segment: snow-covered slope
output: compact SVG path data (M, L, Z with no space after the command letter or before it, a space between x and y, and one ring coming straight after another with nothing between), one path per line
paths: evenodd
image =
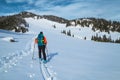
M110 42L118 40L120 37L119 29L119 25L115 24L113 23L115 22L117 23L116 21L111 22L104 19L97 19L93 18L92 20L92 18L88 18L88 19L83 18L83 19L74 20L69 22L69 24L66 24L68 28L67 29L71 30L72 34L73 35L77 36L82 39L86 39L85 38L88 40L91 40L93 36L96 36L97 38L100 37L98 38L102 37L101 38L104 36L107 36L105 37L112 40L108 42ZM114 25L117 25L117 27L115 26ZM111 23L112 25L110 25ZM118 23L119 24L119 21Z
M37 46L36 44L34 49L34 39L40 31L43 31L48 41L47 49L48 55L48 63L45 64L50 71L51 71L51 75L57 80L119 80L120 78L120 66L119 62L120 58L120 46L119 44L107 43L100 43L87 40L82 40L78 38L75 38L67 36L63 34L61 34L61 30L69 28L65 28L65 24L61 24L43 19L38 19L26 18L27 23L28 22L30 26L30 30L28 33L24 34L18 34L10 32L2 31L0 31L0 56L0 80L44 80L43 74L43 70L42 72L40 66L38 59L38 53ZM4 37L12 37L14 38L18 41L13 43L3 40ZM34 56L35 60L31 60L34 52ZM73 32L77 32L75 28L74 28ZM53 26L54 24L56 27L55 29Z

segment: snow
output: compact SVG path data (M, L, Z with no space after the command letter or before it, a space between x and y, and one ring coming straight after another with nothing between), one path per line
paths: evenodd
M29 24L30 28L29 26L30 31L24 34L1 30L0 31L0 80L51 80L119 80L120 78L120 63L119 65L120 57L120 46L119 44L111 43L106 43L96 42L88 40L79 39L79 35L84 36L90 34L85 34L86 29L87 30L92 34L94 34L86 28L75 27L76 28L72 27L67 28L66 29L65 24L62 24L54 22L44 19L40 19L26 18L26 20ZM38 49L36 43L34 48L34 39L38 34L42 30L48 41L47 50L46 49L48 60L47 64L43 64L45 63L39 64L38 55ZM65 29L67 30L72 29L72 33L76 34L77 37L70 37L63 34L61 34L61 30ZM13 43L4 40L3 37L7 40L13 38L17 40L17 42ZM81 34L77 35L79 32L79 28L80 28ZM53 28L53 25L57 26L55 27L57 28ZM45 76L47 71L48 76ZM34 53L34 59L32 59L33 55Z
M2 39L2 40L7 41L14 40L14 38L12 37L5 37L3 38Z

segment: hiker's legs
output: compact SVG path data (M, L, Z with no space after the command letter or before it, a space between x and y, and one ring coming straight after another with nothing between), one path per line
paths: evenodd
M39 58L41 58L41 53L42 47L40 46L38 46L39 54Z
M42 46L42 51L44 60L46 60L46 56L45 49L45 45Z

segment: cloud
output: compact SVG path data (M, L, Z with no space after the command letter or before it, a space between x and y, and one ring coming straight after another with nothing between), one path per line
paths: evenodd
M69 19L74 17L76 16L74 15L79 16L80 10L81 9L85 7L88 7L86 6L88 5L84 4L81 5L76 3L74 4L63 6L52 6L48 7L44 10L41 11L32 9L33 10L29 10L29 11L37 13L44 15L45 14L52 15L61 16L59 17L69 18Z
M99 12L99 16L102 12L100 9L96 9L92 8L90 10L90 5L92 4L87 3L89 4L84 3L80 2L82 3L77 3L71 4L64 6L58 6L50 7L49 6L48 11L42 11L38 12L42 14L44 13L45 14L50 14L64 17L65 18L71 19L75 18L86 17L90 16L90 17L94 15L95 16L97 16ZM96 12L98 13L95 13Z
M35 0L29 0L28 3L29 4L33 4Z
M37 13L42 14L54 15L69 19L81 18L86 17L96 17L101 18L114 19L118 20L119 17L120 19L120 14L119 16L120 10L119 5L120 1L116 0L116 1L109 0L111 1L101 0L92 0L94 1L88 0L6 0L6 1L8 4L15 3L14 5L10 5L8 8L8 11L9 11L13 10L12 11L17 9L19 12L24 10L24 11L26 10ZM4 10L3 8L2 12ZM5 9L6 10L7 12L7 9Z
M50 5L50 3L46 2L49 0L38 0L33 4L37 7L42 7L44 8L49 7L46 5Z
M6 0L7 3L18 3L25 2L25 0Z
M104 18L109 20L110 19L118 20L120 17L119 12L120 14L120 8L118 6L120 5L118 4L120 1L118 2L119 1L115 2L111 1L112 2L106 1L104 1L102 2L98 0L94 1L91 1L91 2L88 0L88 2L82 1L76 3L76 0L74 3L67 5L63 5L65 6L58 5L53 7L49 7L48 10L50 11L41 11L39 12L46 13L52 13L50 14L61 16L68 19L80 18L85 17L91 17Z

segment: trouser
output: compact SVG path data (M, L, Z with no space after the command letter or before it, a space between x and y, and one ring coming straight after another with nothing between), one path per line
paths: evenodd
M45 49L45 45L41 45L43 46L38 46L39 54L39 58L42 58L43 55L43 59L46 60L46 56Z

